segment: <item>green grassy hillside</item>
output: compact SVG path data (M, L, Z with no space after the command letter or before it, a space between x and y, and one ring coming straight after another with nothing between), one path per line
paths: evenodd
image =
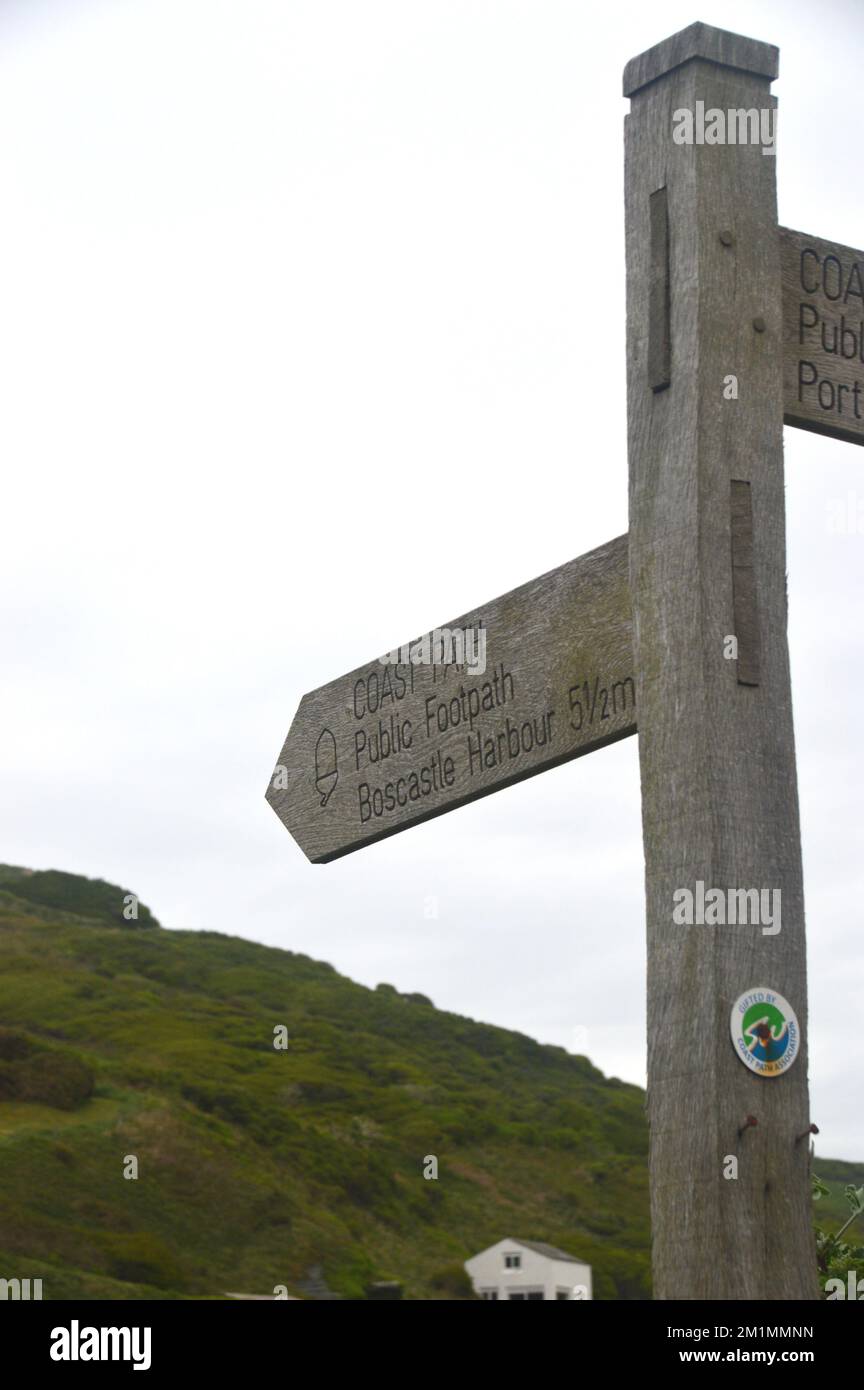
M42 1277L44 1298L221 1298L226 1291L359 1294L371 1280L398 1279L412 1298L464 1297L463 1259L507 1235L552 1242L593 1264L596 1298L650 1297L646 1136L641 1090L603 1077L587 1060L510 1032L439 1011L421 994L400 995L388 984L371 991L340 976L328 964L218 934L164 931L141 904L137 921L122 918L125 889L67 874L0 868L0 1278ZM817 1159L815 1169L831 1188L816 1210L820 1223L833 1230L845 1219L844 1184L864 1182L862 1166ZM435 1155L439 1179L424 1180L424 1164Z
M551 1241L593 1264L596 1296L609 1299L649 1296L648 1216L643 1095L638 1088L605 1078L585 1058L435 1009L425 997L355 985L322 962L214 933L165 932L142 906L137 923L117 915L126 890L68 875L27 873L5 867L0 876L0 1277L42 1277L44 1297L221 1297L226 1290L266 1294L282 1283L293 1294L323 1288L351 1297L376 1279L400 1279L409 1298L448 1298L464 1292L463 1259L506 1235ZM436 1156L439 1179L423 1179L424 1160ZM285 1048L274 1048L280 1026L288 1034Z

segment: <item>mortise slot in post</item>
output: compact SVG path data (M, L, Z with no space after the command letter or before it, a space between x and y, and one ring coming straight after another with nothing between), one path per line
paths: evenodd
M656 393L668 387L671 381L669 242L667 191L665 186L650 195L650 238L648 380L651 389Z
M730 480L730 517L734 628L738 643L737 678L739 685L758 686L760 682L760 640L755 575L753 560L753 526L751 485L748 481Z

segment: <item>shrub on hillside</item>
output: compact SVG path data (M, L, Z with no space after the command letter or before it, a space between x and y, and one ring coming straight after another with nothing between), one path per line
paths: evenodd
M108 1235L104 1237L104 1244L109 1257L109 1265L111 1276L125 1282L145 1284L164 1289L180 1287L182 1280L180 1267L167 1245L163 1241L149 1233Z
M454 1262L440 1268L431 1275L430 1282L434 1289L448 1294L451 1298L462 1299L472 1299L476 1297L471 1280L462 1264Z
M0 1028L0 1061L14 1062L29 1056L33 1049L33 1045L25 1036L7 1028Z
M15 1073L15 1067L0 1061L0 1102L15 1100L18 1096L18 1091Z
M94 1085L94 1074L88 1065L77 1057L54 1051L47 1051L38 1053L18 1063L14 1069L18 1099L45 1104L59 1109L70 1110L82 1104L92 1096Z

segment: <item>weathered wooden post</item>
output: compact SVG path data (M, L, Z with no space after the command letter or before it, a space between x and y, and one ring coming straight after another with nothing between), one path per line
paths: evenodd
M625 69L626 157L628 415L630 482L630 567L646 872L648 951L648 1100L655 1298L788 1299L817 1297L807 1143L795 1140L808 1125L806 972L801 855L786 622L781 283L774 152L763 117L746 121L750 143L729 143L730 129L746 111L773 113L778 50L771 46L697 23L632 60ZM762 987L786 996L801 1028L795 1063L771 1078L746 1066L730 1041L730 1014L741 995ZM711 889L781 890L781 926L678 924L672 917L679 890L708 894ZM726 143L710 143L724 128L710 113L724 112Z

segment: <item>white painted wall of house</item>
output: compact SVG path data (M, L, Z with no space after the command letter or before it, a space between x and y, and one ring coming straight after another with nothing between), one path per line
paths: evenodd
M465 1268L478 1294L490 1289L497 1289L499 1301L508 1299L510 1290L522 1292L542 1289L545 1300L556 1300L558 1290L569 1289L571 1299L592 1299L591 1267L585 1264L551 1259L506 1238L465 1262ZM505 1265L505 1255L520 1256L520 1267L508 1269ZM582 1286L585 1291L573 1292L574 1286Z

